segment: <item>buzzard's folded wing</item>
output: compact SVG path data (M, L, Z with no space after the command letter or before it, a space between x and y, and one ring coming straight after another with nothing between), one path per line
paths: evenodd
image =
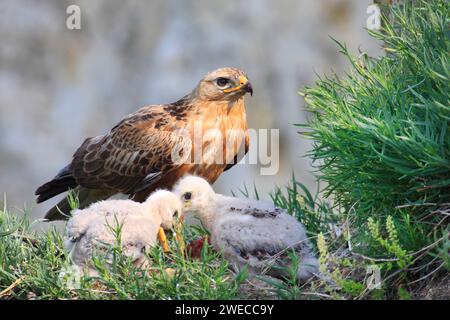
M95 189L114 189L123 193L130 194L144 188L143 184L148 184L160 178L162 174L176 168L180 165L179 158L190 153L191 143L189 137L179 134L175 132L177 121L171 118L171 114L165 113L163 108L153 107L145 107L121 121L109 134L87 139L75 153L72 163L73 175L78 184L84 187Z

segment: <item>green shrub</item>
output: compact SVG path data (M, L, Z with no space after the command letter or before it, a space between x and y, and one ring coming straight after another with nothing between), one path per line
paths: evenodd
M349 60L352 69L343 77L327 76L319 79L314 86L305 88L302 92L309 110L313 115L309 124L299 125L308 129L304 134L313 139L313 148L310 152L322 180L326 182L325 194L333 199L336 207L347 215L351 222L351 235L355 250L377 257L397 258L396 266L384 264L385 269L409 269L411 265L419 263L425 266L415 277L421 276L437 266L448 268L448 250L443 250L443 246L448 245L450 202L450 95L449 52L450 46L449 7L448 0L430 1L407 1L393 7L380 32L369 31L371 35L384 43L386 54L378 59L363 53L357 57L351 55L345 46L337 42L342 52Z

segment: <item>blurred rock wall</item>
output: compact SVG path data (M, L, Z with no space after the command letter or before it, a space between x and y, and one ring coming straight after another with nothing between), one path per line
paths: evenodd
M33 206L34 217L40 217L55 201L35 206L33 192L38 185L53 177L60 168L70 161L72 154L86 137L103 133L117 123L121 117L147 104L172 102L189 92L206 72L222 66L240 67L248 73L255 90L255 96L246 99L249 124L251 128L280 128L280 172L274 176L260 176L258 165L240 165L225 173L216 184L218 190L227 193L246 184L251 187L255 182L263 195L287 183L292 172L303 182L315 190L310 161L304 157L311 143L297 134L298 129L292 124L306 122L302 99L297 93L302 86L313 84L316 73L343 72L347 65L329 36L345 42L355 53L359 48L373 55L380 54L379 45L365 32L366 8L372 1L352 0L297 0L199 1L91 0L79 1L39 0L0 0L0 192L6 193L9 207ZM67 30L66 25L66 9L71 3L81 6L81 30Z

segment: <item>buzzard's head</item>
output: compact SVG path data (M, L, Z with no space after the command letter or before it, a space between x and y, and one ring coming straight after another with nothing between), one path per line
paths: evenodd
M188 175L183 178L177 183L173 189L173 191L181 200L183 204L183 209L187 214L187 212L192 213L199 215L206 214L202 211L207 207L214 201L215 197L215 193L213 189L208 182L204 179L200 177Z
M209 73L202 79L194 91L194 95L201 100L221 100L226 101L235 100L243 96L247 93L253 94L253 89L245 73L239 69L233 68L220 68Z
M166 230L170 230L179 222L181 223L183 220L183 216L182 203L178 196L166 190L159 190L154 192L150 195L146 201L146 204L148 204L152 213L160 216L161 222L161 227Z

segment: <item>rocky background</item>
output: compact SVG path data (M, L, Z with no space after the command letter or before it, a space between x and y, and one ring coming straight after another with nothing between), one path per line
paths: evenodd
M241 188L245 183L251 187L255 182L261 194L266 194L278 186L287 184L293 171L298 179L313 189L315 185L310 160L304 157L311 143L299 135L292 124L305 122L307 118L301 97L297 93L302 86L312 84L317 74L336 72L341 75L347 65L329 36L345 42L354 53L360 49L372 55L381 54L380 44L370 38L365 29L369 0L278 0L218 1L132 0L128 1L110 0L61 1L57 0L0 0L0 192L6 194L7 203L10 208L32 208L33 217L39 218L55 201L49 201L38 206L34 204L34 191L37 186L51 178L70 160L73 152L86 137L103 133L111 128L123 116L146 104L172 102L189 92L206 72L221 66L235 66L247 71L256 93L246 101L250 128L280 128L280 170L275 176L261 176L259 165L240 165L225 173L216 184L217 190L226 193ZM81 30L67 30L66 25L66 7L74 3L81 7Z

